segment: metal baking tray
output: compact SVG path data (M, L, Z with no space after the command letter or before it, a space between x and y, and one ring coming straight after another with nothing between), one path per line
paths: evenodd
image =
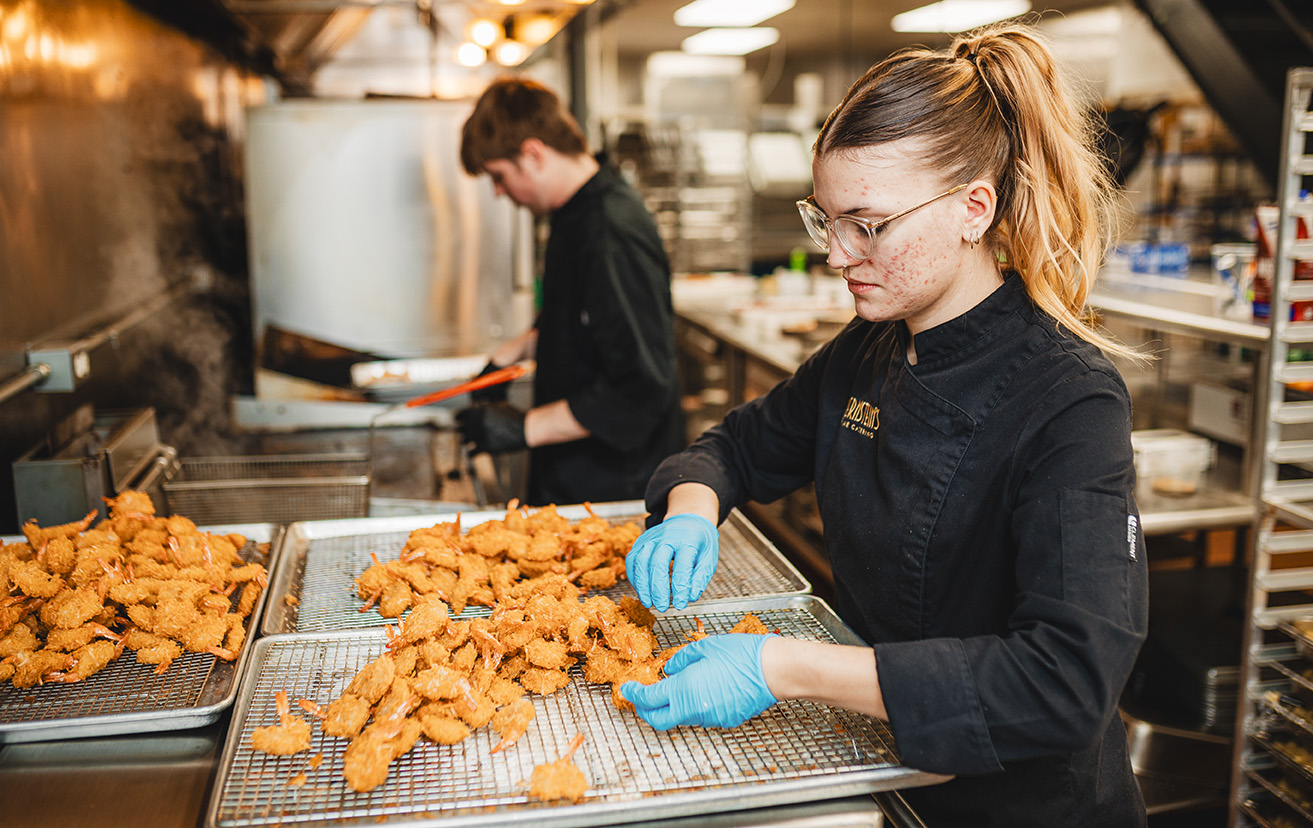
M184 653L162 674L155 674L155 665L141 664L128 651L97 673L80 682L69 684L46 684L18 690L9 682L0 683L0 744L154 732L200 727L214 722L234 702L242 674L249 660L259 620L269 594L264 590L248 618L248 636L236 660L227 663L210 654ZM263 524L237 524L199 528L218 534L240 533L249 539L241 554L246 562L260 562L271 568L276 562L279 526ZM257 547L268 542L269 558L265 558ZM11 537L6 542L21 541L23 537Z
M1304 821L1313 823L1313 805L1289 787L1291 783L1279 770L1267 770L1245 769L1245 776L1293 811ZM1297 784L1301 786L1308 784L1302 778Z
M784 701L734 730L682 727L663 733L613 706L610 686L585 683L577 666L567 687L550 696L531 696L538 716L513 748L496 755L489 753L498 738L486 726L455 746L439 746L424 739L393 765L386 781L372 792L354 793L341 777L346 740L327 737L315 726L309 751L287 757L258 753L249 746L254 728L276 723L275 693L325 704L340 695L359 669L385 651L386 633L375 630L280 635L259 640L236 706L207 813L207 826L342 825L373 823L437 826L533 825L550 828L681 817L835 798L930 784L946 778L901 766L888 728L874 718L810 702ZM700 619L708 632L725 632L751 610L770 628L797 638L858 645L861 641L814 595L724 602L663 614L653 628L662 648L682 641ZM579 731L586 737L574 760L589 779L589 792L577 805L529 801L525 783L536 765L557 759Z
M384 562L398 558L411 530L454 520L455 514L294 523L285 532L277 571L272 574L269 604L261 629L264 635L354 629L396 623L373 610L360 612L363 602L355 596L355 579L372 563L371 552ZM699 602L762 595L799 595L811 592L811 585L737 509L721 526L718 568ZM630 518L641 526L646 513L642 501L623 501L592 505L593 512L616 523ZM505 509L461 513L462 528L506 517ZM617 600L622 595L635 595L633 587L625 580L614 587L591 591ZM583 505L558 506L558 513L574 521L588 516ZM490 608L469 605L460 617L465 618L490 614Z

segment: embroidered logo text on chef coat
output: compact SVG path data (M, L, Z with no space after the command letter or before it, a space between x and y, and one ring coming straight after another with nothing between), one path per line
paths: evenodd
M874 438L876 432L879 428L879 408L850 396L842 421L843 426L868 438Z
M1130 560L1137 561L1137 552L1138 518L1134 515L1128 515L1127 522L1127 540Z

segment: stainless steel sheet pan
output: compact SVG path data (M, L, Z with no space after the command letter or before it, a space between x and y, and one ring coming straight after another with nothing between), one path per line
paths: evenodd
M385 783L369 793L352 792L341 776L346 741L325 736L316 725L309 751L286 757L255 752L249 744L254 728L277 723L275 693L325 704L340 695L357 671L385 650L386 635L377 630L281 635L259 640L233 716L205 823L216 828L232 826L389 824L451 827L526 824L551 828L663 819L842 797L933 783L944 778L901 766L887 728L875 719L809 702L785 701L741 726L730 730L681 727L664 734L612 705L610 685L588 685L576 665L569 686L550 696L531 696L538 715L516 745L498 754L489 753L498 738L486 726L455 746L440 746L423 739L393 766ZM812 595L719 602L659 616L654 631L662 647L678 644L700 619L708 632L725 632L751 610L771 629L795 637L848 644L860 643L824 603ZM527 781L536 765L558 759L577 732L586 737L574 760L589 780L589 792L578 804L543 803L526 798Z
M266 588L247 620L248 636L236 660L225 662L210 654L184 653L163 674L155 674L155 665L138 663L129 651L86 680L70 684L49 683L21 690L6 682L0 683L0 744L176 730L203 726L214 722L235 700L240 679L249 659L268 592ZM249 539L241 553L245 561L262 563L271 569L276 563L278 526L266 524L238 524L223 526L202 526L200 530L222 534L240 533ZM268 559L259 549L267 543ZM4 539L9 542L24 540L17 537Z
M355 578L372 564L371 552L384 561L398 558L411 530L453 520L455 515L437 515L307 522L291 524L285 533L277 571L272 575L269 604L261 629L264 635L354 629L396 623L372 611L360 612L363 602L355 596ZM737 509L721 526L718 570L703 594L700 602L763 595L797 595L810 593L811 585ZM641 526L646 512L640 500L591 505L594 512L616 523L630 518ZM462 528L506 517L504 509L462 513ZM626 580L611 588L594 591L617 600L622 595L635 595L631 585ZM588 515L582 505L560 506L557 512L573 521ZM469 605L461 617L488 615L489 608Z

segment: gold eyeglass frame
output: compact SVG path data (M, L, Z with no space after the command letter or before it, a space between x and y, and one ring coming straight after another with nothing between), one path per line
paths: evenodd
M796 203L809 236L821 249L829 251L828 239L837 238L843 251L853 258L866 260L874 256L876 236L878 232L891 222L909 214L941 199L965 189L969 185L964 183L954 187L921 203L879 220L872 220L845 214L833 219L828 216L816 205L814 194ZM869 253L863 255L850 249L844 241L842 235L836 237L833 231L834 223L840 219L854 223L864 228L871 249ZM825 228L827 243L824 244L811 233L813 226L808 219L809 210L820 217Z

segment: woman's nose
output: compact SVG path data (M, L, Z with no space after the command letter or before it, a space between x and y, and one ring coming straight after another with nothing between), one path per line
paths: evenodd
M827 258L827 263L832 269L842 270L843 268L852 266L860 262L860 260L850 255L837 240L832 236L829 243Z

